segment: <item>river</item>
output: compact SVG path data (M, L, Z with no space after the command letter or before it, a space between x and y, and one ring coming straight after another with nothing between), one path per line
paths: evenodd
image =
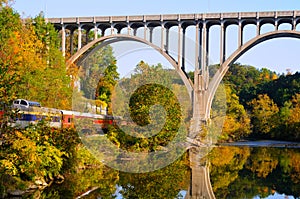
M153 198L157 199L162 198L193 198L193 194L197 194L212 191L214 194L206 198L229 198L233 199L250 198L256 199L261 198L300 198L300 143L267 141L247 141L220 145L215 147L204 157L200 159L195 164L188 158L192 156L186 153L178 160L166 167L152 172L137 174L122 172L104 166L100 168L93 168L82 170L69 174L63 184L55 184L46 190L41 194L41 198L77 198L92 199L97 198L138 199L143 198L148 199ZM202 170L209 173L209 179L201 178L197 172ZM200 185L207 188L199 188Z

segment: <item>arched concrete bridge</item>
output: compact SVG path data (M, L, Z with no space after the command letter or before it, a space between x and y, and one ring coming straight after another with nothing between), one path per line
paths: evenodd
M201 125L209 120L212 101L216 91L221 81L231 64L247 51L256 45L267 40L280 37L287 37L300 38L300 33L296 28L300 21L300 11L271 11L269 12L244 12L222 13L184 14L154 15L126 16L81 17L59 18L48 18L47 21L53 24L61 32L62 38L62 51L65 55L66 49L66 39L69 38L70 42L70 53L74 54L73 38L74 40L74 32L77 31L78 39L77 51L69 61L69 63L73 63L81 56L90 52L90 49L95 47L95 45L103 46L112 43L124 40L130 40L140 42L150 46L161 54L172 64L183 80L190 94L193 104L193 110L192 129L190 135L192 137L198 133ZM215 25L220 26L220 67L211 79L209 76L208 62L209 52L209 34L210 28ZM186 38L186 31L188 27L194 27L195 31L195 64L195 69L194 84L185 76L185 62L186 46L185 42ZM236 50L230 55L226 55L226 29L232 25L238 26L238 44ZM172 27L177 27L178 33L177 58L173 58L168 52L169 50L170 36L169 32ZM251 24L256 26L256 35L245 43L243 39L245 27ZM153 44L153 29L160 28L161 32L160 39L160 46ZM261 27L266 24L270 24L274 27L273 31L261 35ZM85 42L82 36L83 29L85 33L94 32L94 38L91 42L86 34ZM280 30L281 24L290 24L290 30ZM138 37L137 33L141 28L143 32L143 37ZM98 38L99 33L104 37Z
M300 11L272 11L268 12L244 12L222 13L184 14L154 15L128 16L79 17L61 18L48 18L46 21L53 24L60 32L62 37L62 51L64 55L68 48L72 56L68 61L69 64L73 63L91 53L95 50L111 43L122 41L136 41L150 46L164 56L172 65L181 77L189 92L193 105L193 115L191 128L189 136L194 139L200 131L202 124L207 122L210 117L210 112L213 98L220 83L230 66L234 62L247 51L260 43L274 38L285 37L300 38L300 31L297 30L297 26L300 22ZM220 42L219 47L220 63L220 67L214 75L210 78L208 64L208 58L210 53L209 44L210 39L209 34L210 28L215 25L220 27ZM204 176L192 176L195 180L199 177L207 179L203 184L196 183L196 186L190 188L188 198L214 198L209 181L208 166L191 168L196 171L194 172ZM192 50L195 51L195 64L194 83L191 82L185 74L185 66L186 62L185 57L187 50L191 50L186 48L186 31L189 27L193 27L195 31L195 46ZM228 43L226 39L226 32L228 27L233 25L238 27L237 42L236 50L229 56L226 52L226 47ZM175 58L168 53L169 49L171 36L170 31L174 27L178 30L177 41L177 57ZM245 27L253 24L256 28L256 35L245 43L244 36ZM156 28L160 29L160 45L155 45L153 41L154 29ZM266 24L271 24L274 29L266 33L261 33L261 29ZM283 30L279 27L283 24L289 24L291 28L287 30ZM77 32L77 38L78 42L75 48L73 43L75 32ZM95 32L92 42L87 35L91 31ZM70 45L67 49L66 44L68 38ZM137 33L142 31L142 35L140 38ZM102 37L98 38L99 32ZM86 37L82 38L84 32ZM202 190L206 190L201 194Z

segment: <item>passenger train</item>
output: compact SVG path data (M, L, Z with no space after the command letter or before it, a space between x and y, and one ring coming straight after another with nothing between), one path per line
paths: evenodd
M99 132L103 132L103 130L107 129L109 125L115 124L116 120L116 117L104 114L82 113L82 112L66 110L61 110L52 108L42 107L39 102L30 101L23 99L18 99L13 102L12 109L16 114L16 118L11 122L11 126L18 128L24 128L32 124L37 124L39 121L44 120L48 122L50 127L59 128L74 128L78 129L83 132L89 132L94 131ZM4 112L0 110L0 118L3 116Z

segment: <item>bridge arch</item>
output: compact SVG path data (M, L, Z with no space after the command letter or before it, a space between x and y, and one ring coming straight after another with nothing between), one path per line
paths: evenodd
M239 48L234 52L224 61L220 67L220 68L216 73L212 80L210 81L208 89L209 91L208 102L210 102L206 105L211 108L212 101L214 97L216 91L221 81L229 69L230 65L232 64L246 52L255 46L265 41L276 38L281 38L285 37L296 38L300 39L300 33L299 31L291 30L276 30L278 31L274 31L268 32L264 34L259 35L250 40Z
M84 59L91 53L105 46L116 42L125 41L133 41L145 44L149 46L158 52L165 58L168 60L168 61L174 68L183 81L187 89L190 96L190 99L192 99L193 85L192 81L191 81L181 69L174 58L169 55L169 54L159 47L148 41L139 37L130 35L121 34L117 34L115 35L111 35L102 37L94 40L84 46L70 58L67 62L67 67L74 63L80 59Z

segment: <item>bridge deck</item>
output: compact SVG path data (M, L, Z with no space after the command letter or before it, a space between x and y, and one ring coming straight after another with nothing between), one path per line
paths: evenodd
M143 15L121 16L102 16L80 17L53 18L47 18L47 21L54 24L58 24L65 23L69 24L90 23L97 23L128 22L135 22L158 21L167 21L190 20L202 20L225 19L245 19L268 18L275 18L292 17L290 16L296 17L300 16L300 11L268 11L264 12L240 12L210 13L188 14L176 14L154 15Z

